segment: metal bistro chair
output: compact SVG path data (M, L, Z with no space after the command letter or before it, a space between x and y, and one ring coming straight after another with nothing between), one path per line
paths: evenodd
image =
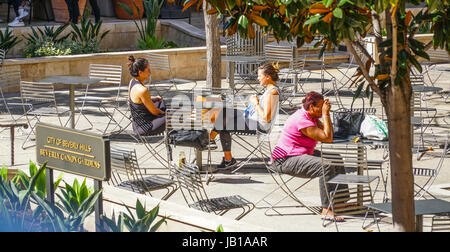
M22 148L25 149L25 144L30 140L31 136L35 131L36 124L40 122L42 116L57 116L60 126L65 127L70 120L70 116L71 112L70 109L59 109L57 105L56 100L53 83L38 82L34 82L20 81L20 89L24 112L26 118L31 130L22 144ZM67 121L63 124L61 117L67 113L69 117ZM31 105L32 109L28 110L27 105ZM31 122L35 120L34 124Z
M279 87L281 92L280 96L284 99L281 99L280 103L282 106L285 102L289 102L290 108L294 108L293 99L299 97L304 96L306 93L300 83L300 79L302 75L305 64L305 57L299 58L296 45L286 41L282 41L279 43L275 42L264 45L264 51L266 62L280 65L280 79L277 84ZM299 93L299 87L303 93Z
M298 186L294 187L293 183L297 181L299 178L287 174L283 174L276 169L275 164L271 159L272 151L272 140L276 138L275 135L279 135L280 130L277 130L277 127L274 127L270 133L264 133L258 132L259 151L269 174L270 174L277 186L276 188L267 194L257 202L254 204L257 209L267 209L264 214L268 216L279 215L277 216L284 215L279 209L292 208L299 208L297 207L305 208L313 214L321 215L321 208L309 206L304 203L299 194L305 185L312 181L312 179L305 179L305 181ZM268 198L276 192L280 190L284 192L285 196L275 202L271 202ZM279 205L287 198L294 200L298 204L292 205ZM275 212L275 214L269 214L269 210ZM303 214L311 214L309 213L300 213ZM261 206L257 206L261 203ZM291 215L292 213L286 214Z
M120 105L119 99L121 90L122 78L122 65L116 65L89 64L89 78L102 78L103 80L99 82L102 84L114 85L114 95L112 98L107 91L102 90L97 92L100 95L89 95L89 85L86 86L85 95L81 97L76 97L74 101L81 101L82 103L76 123L78 123L81 116L84 116L91 126L92 129L93 125L92 123L83 113L83 111L87 102L98 108L103 114L109 118L106 128L102 132L104 135L112 122L113 123L120 127L120 125L114 118L114 113ZM113 110L112 114L108 110L108 108Z
M243 59L247 56L264 56L264 47L267 41L268 37L260 27L256 25L253 25L255 33L255 39L244 39L237 33L226 37L226 56L241 56ZM262 62L247 62L243 61L241 62L237 61L234 65L233 73L234 71L234 92L235 94L242 90L247 90L254 91L258 93L260 92L259 87L259 83L257 80L257 69ZM230 68L226 73L230 74ZM238 89L237 85L242 85Z
M448 215L444 216L440 215L435 215L437 216L433 216L432 219L431 232L449 232L450 230L450 216Z
M21 119L25 116L22 101L20 96L4 94L8 91L20 91L20 87L21 75L20 67L15 67L13 68L1 68L0 75L0 111L2 111L2 114L6 116L8 113L9 121L16 122ZM31 104L25 104L27 111L31 109Z
M198 167L192 164L188 164L186 165L181 163L181 167L177 165L172 164L180 189L185 200L189 207L206 212L222 216L229 211L235 209L242 209L242 213L234 219L239 220L245 216L254 209L254 204L251 202L238 195L227 196L223 197L213 198L208 197L202 182L202 179Z
M425 68L423 72L423 74L427 76L427 78L433 87L436 83L445 72L444 67L442 67L443 64L447 64L450 61L448 53L446 50L437 48L437 49L430 48L430 49L425 52L430 56L430 61L429 63L425 63ZM437 74L437 77L433 77L434 74Z
M444 144L442 153L438 162L435 168L425 168L413 167L413 175L417 178L421 177L426 178L425 182L421 184L417 181L414 182L415 186L419 190L415 190L415 198L420 199L424 198L425 193L435 199L437 198L428 191L440 173L442 168L444 165L444 161L446 156L448 152L449 137L449 133L447 133L446 140Z
M174 87L176 91L179 91L178 84L182 84L195 83L194 87L187 90L190 91L197 86L197 81L193 80L180 79L175 77L171 69L169 55L154 53L147 53L147 59L149 62L152 73L154 70L166 72L168 79L159 81L152 81L152 74L150 77L150 83L155 84L155 91L162 97L165 95L161 95L168 91L173 87Z
M361 214L365 214L364 220L362 228L364 229L365 219L370 210L362 204L369 202L373 204L374 192L376 192L379 182L379 176L369 176L367 168L367 151L365 146L354 144L327 144L323 143L321 146L321 151L323 175L325 172L325 166L329 166L351 168L357 168L361 174L366 170L367 175L339 174L324 183L336 185L334 191L326 193L329 197L329 205L327 209L327 214L330 209L334 213L334 217ZM370 184L377 180L376 188L373 192ZM336 230L339 231L336 218L331 219L335 224ZM374 222L378 225L377 219L374 211L372 211ZM347 185L349 189L339 189L339 185ZM324 218L323 225L325 228L327 219L328 218ZM324 174L321 179L325 179ZM356 186L351 189L350 186Z
M164 200L168 199L178 188L176 181L158 176L154 175L144 176L139 166L135 150L126 149L118 147L111 147L111 166L112 170L111 179L107 182L117 187L127 190L142 194L148 194L152 196L151 192L158 190L166 190L167 192L163 195L161 199Z
M435 135L433 131L432 122L436 120L437 114L437 109L434 107L428 107L425 100L423 100L423 93L417 92L413 92L411 102L411 110L412 118L411 123L415 129L419 130L419 137L420 135L419 144L421 146L417 146L413 141L413 146L417 148L417 155L418 153L417 159L420 160L420 159L428 148L425 147L425 134L428 129L431 131L431 135L433 138L433 144L437 144L437 140Z

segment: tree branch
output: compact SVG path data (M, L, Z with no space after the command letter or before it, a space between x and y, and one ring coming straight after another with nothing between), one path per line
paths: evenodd
M373 55L370 55L364 46L363 47L359 41L353 41L352 43L357 46L358 49L361 50L362 53L373 62L375 62L375 61L372 56Z
M398 49L397 44L398 46L397 31L398 27L396 15L396 8L394 12L394 13L391 14L395 16L392 19L391 17L392 27L392 57L391 76L391 82L393 85L397 76L397 59Z
M354 48L351 41L348 39L344 39L344 41L347 47L350 51L354 57L360 68L363 74L363 75L368 82L372 90L375 91L381 98L381 91L372 78L371 78L369 73L365 67L365 64L364 64Z

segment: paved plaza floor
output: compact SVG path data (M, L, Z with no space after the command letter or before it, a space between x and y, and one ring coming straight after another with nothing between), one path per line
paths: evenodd
M216 197L237 194L255 203L275 188L275 183L260 160L254 158L248 165L243 167L238 173L242 177L216 179L205 187L210 197ZM330 232L336 231L334 224L323 228L320 216L308 213L304 208L291 207L280 210L283 216L269 210L266 215L266 209L255 209L241 220L242 225L250 224L267 228L276 231L307 231ZM445 102L443 97L449 93L426 93L427 106L437 108L437 118L427 130L425 134L426 145L435 148L417 161L417 154L413 156L414 166L432 168L436 166L439 159L438 155L443 150L438 147L445 140L445 134L450 130L450 104ZM16 167L28 173L28 162L37 160L34 146L23 150L21 147L25 131L17 129L16 134L15 151ZM448 156L444 162L442 171L431 190L441 199L450 201L450 191L442 188L450 188L450 164ZM300 196L306 204L313 206L320 206L320 201L318 183L318 179L314 179L301 190ZM10 149L9 130L3 130L0 134L0 162L6 166L10 165ZM374 224L366 230L361 229L363 220L347 218L346 222L338 224L340 231L351 231L360 232L378 230ZM98 129L104 129L106 125L105 117L94 107L87 106L86 114L93 123L96 129L89 130L99 133ZM120 139L110 142L114 146L120 146L131 149L136 149L139 158L146 154L146 149L141 145L134 142L130 139ZM167 170L152 159L141 159L139 165L144 168L149 168L148 173L167 174ZM441 76L435 85L441 87L445 90L450 90L450 70ZM382 215L380 226L381 231L393 231L392 220L388 215ZM375 149L368 147L368 159L383 159L384 149ZM315 90L320 92L320 81L312 80L306 82L304 86L305 91ZM219 164L222 158L220 142L217 138L218 150L212 152L212 161L214 165ZM245 157L246 151L235 143L232 148L233 155L238 159ZM57 91L58 103L64 107L68 107L67 92ZM194 151L186 148L176 147L173 158L177 159L179 151L184 151L191 161L194 157ZM179 190L167 200L182 205L186 204ZM375 202L381 202L385 196L382 183L375 195ZM379 98L375 96L373 104L377 109L377 114L381 115L381 104ZM348 107L353 97L343 94L341 98L343 103ZM86 129L90 125L81 117L77 129ZM285 195L281 192L276 192L268 199L274 201L280 199ZM334 94L328 93L333 109L337 108L337 102ZM427 216L424 220L424 231L429 231L431 218ZM111 87L95 88L98 93L113 92ZM383 176L391 177L387 163L383 167ZM370 175L382 176L379 170L369 170ZM286 120L289 115L281 113L279 119L281 123ZM387 182L387 197L390 198L390 178ZM288 199L284 201L285 205L294 205L295 201ZM250 136L245 139L256 145L256 139ZM294 99L294 103L298 108L302 97ZM298 186L306 180L299 178L294 181ZM64 173L64 178L72 178L77 176ZM54 118L49 118L42 121L50 123L54 122ZM206 85L204 81L199 80L199 86ZM324 87L331 88L331 83L327 82ZM227 81L223 79L223 86L227 85ZM203 154L205 164L207 155ZM232 219L234 215L225 215ZM165 149L160 153L165 155ZM219 177L220 172L214 174ZM295 110L285 109L291 112Z

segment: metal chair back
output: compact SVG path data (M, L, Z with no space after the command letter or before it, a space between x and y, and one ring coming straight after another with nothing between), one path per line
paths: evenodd
M135 151L124 150L114 147L111 147L111 177L110 182L114 185L119 185L126 181L134 181L133 169L129 166L133 165L133 160L137 160L132 157L132 155L136 156ZM131 187L132 191L135 191L133 187Z
M147 56L147 60L149 61L150 67L152 70L156 70L165 71L169 72L171 76L171 70L170 66L169 55L160 54L156 53L148 53Z
M198 167L194 165L181 163L178 165L173 164L177 180L181 189L182 194L188 206L205 212L212 212L218 215L223 215L233 209L242 209L242 213L234 219L238 220L242 218L255 208L254 204L238 195L235 195L217 198L208 198L208 197L202 182Z
M0 113L8 113L14 121L14 116L12 111L14 106L22 108L20 97L16 97L12 96L7 97L6 92L11 91L16 91L16 89L20 89L20 85L21 77L20 67L16 67L12 68L1 68L0 75L0 93L1 97L0 106Z
M190 165L180 164L180 166L173 164L175 176L178 182L183 196L189 207L196 208L206 212L211 212L211 210L207 204L197 203L200 202L207 202L209 199L203 186L202 179L200 175L199 168L194 165Z
M290 62L297 58L297 46L288 41L280 41L280 43L275 42L267 44L264 47L264 54L267 62Z
M101 78L105 79L99 82L101 83L106 84L112 84L117 85L118 91L116 97L116 99L118 99L120 94L120 90L122 82L122 66L120 65L112 65L94 64L90 64L89 69L89 75L87 75L91 78Z
M433 62L448 63L450 59L449 60L449 55L447 51L443 49L439 49L430 49L425 52L429 55L431 61Z
M340 167L347 169L356 169L360 175L344 174L339 174L325 182L325 175L321 176L326 184L336 184L334 191L326 193L329 197L329 204L327 212L331 209L335 216L362 214L368 215L368 209L363 205L369 202L373 204L374 192L376 192L379 184L379 177L375 176L369 176L367 156L367 147L355 144L333 144L321 143L322 174L326 174L325 167L327 166L336 169ZM375 190L372 190L371 185L377 179ZM337 231L338 229L336 219L333 218ZM367 175L362 175L365 169ZM341 185L348 185L343 188L340 188ZM374 216L374 220L376 219L374 211L372 212ZM323 226L326 226L324 218ZM349 187L354 185L354 189Z
M35 82L21 81L20 86L21 96L24 103L29 103L33 105L41 105L44 103L49 103L56 107L56 100L53 83Z
M360 172L367 169L367 152L366 147L350 144L328 144L324 143L321 145L322 159L322 165L336 166L361 169Z
M60 126L66 126L70 119L70 115L68 120L67 120L64 125L61 119L62 114L71 113L69 109L63 109L59 110L57 104L54 89L53 83L40 82L36 82L20 81L20 90L22 102L23 110L28 123L30 125L31 131L30 131L22 145L22 148L25 149L25 145L30 139L31 134L33 134L36 125L40 120L41 116L57 116ZM33 119L35 119L35 123L32 124Z
M115 84L120 86L122 82L122 66L120 65L112 65L94 64L90 64L89 69L89 77L92 78L102 78L105 80L100 81L100 83Z
M173 180L168 179L153 175L149 176L144 176L138 164L138 161L135 149L127 149L114 146L116 147L111 147L111 167L112 171L111 178L111 183L116 186L138 193L145 194L147 193L151 196L152 191L163 189L167 190L166 194L161 198L164 200L170 197L178 188Z
M431 232L449 232L450 230L450 216L448 215L444 216L438 215L437 216L433 216L432 219Z
M21 75L21 70L20 66L15 67L1 68L0 75L0 87L3 91L4 92L11 91L15 91L20 87Z
M254 39L245 39L241 37L237 31L235 34L226 37L226 43L227 47L226 54L228 56L264 56L264 46L267 40L267 35L263 31L258 25L254 25L255 37ZM234 71L236 75L240 76L245 75L250 75L254 74L255 70L258 68L259 64L251 63L236 63Z

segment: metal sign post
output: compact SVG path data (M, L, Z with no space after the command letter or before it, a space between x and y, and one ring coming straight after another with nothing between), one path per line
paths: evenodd
M94 179L94 187L95 191L102 189L102 181L108 181L111 175L110 152L110 146L109 139L101 135L40 123L36 125L36 149L37 161L40 166L47 161L46 178L47 200L54 204L54 183L53 170L57 170L74 174ZM100 231L102 225L100 216L103 214L103 210L102 193L95 204L95 215L96 231Z

